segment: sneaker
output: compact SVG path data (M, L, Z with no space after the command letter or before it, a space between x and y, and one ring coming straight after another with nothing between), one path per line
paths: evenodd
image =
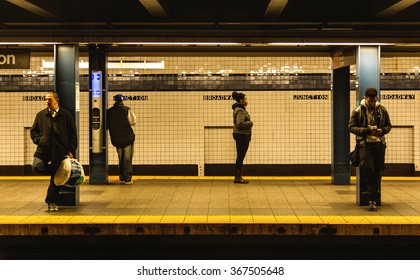
M369 209L367 210L371 211L375 211L377 208L376 202L374 201L370 201L369 204Z
M59 209L59 207L54 203L49 203L48 206L48 211L52 212L53 211L58 211Z
M123 184L122 185L126 183L127 182L121 180L120 179L119 184Z
M133 184L133 180L131 178L130 181L125 181L124 183L125 185L129 185Z

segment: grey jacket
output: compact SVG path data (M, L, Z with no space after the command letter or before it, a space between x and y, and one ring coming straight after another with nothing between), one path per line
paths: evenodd
M365 145L366 139L367 136L372 134L372 130L369 128L368 123L367 111L368 109L365 99L363 99L358 107L354 109L352 113L349 121L348 128L351 133L356 135L356 144L363 146ZM382 134L380 137L382 143L386 145L385 139L385 135L389 133L392 127L388 113L385 107L378 102L377 101L375 106L376 112L376 120L377 128L382 129Z
M233 133L251 135L252 131L253 122L252 122L249 114L246 110L244 106L238 103L236 103L232 105L233 113L233 120L234 126Z

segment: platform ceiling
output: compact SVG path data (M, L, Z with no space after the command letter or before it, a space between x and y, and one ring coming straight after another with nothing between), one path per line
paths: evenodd
M0 42L54 42L87 43L144 42L237 42L257 45L273 42L367 42L385 42L411 44L420 44L420 0L241 0L119 0L115 1L91 0L1 0L0 5Z

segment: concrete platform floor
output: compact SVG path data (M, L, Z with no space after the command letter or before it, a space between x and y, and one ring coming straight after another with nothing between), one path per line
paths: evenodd
M11 224L113 224L260 224L363 225L387 225L398 224L411 226L420 224L420 178L390 177L383 178L382 195L382 205L378 211L372 212L356 204L355 183L353 179L350 185L331 185L329 177L249 177L250 184L233 184L232 178L226 177L143 177L135 176L133 185L119 185L116 177L110 177L109 185L91 185L87 182L80 186L80 204L76 206L62 206L58 212L48 212L44 200L48 183L48 177L0 177L0 225ZM412 234L420 234L420 228L416 231Z
M407 258L402 249L409 249L416 259L420 255L420 177L384 177L382 185L382 205L378 211L372 212L356 204L355 181L353 177L350 185L332 185L330 177L247 177L250 181L248 185L233 184L233 177L158 177L134 176L134 185L119 185L116 177L110 177L108 185L91 185L87 182L80 186L80 204L76 206L62 206L58 212L48 212L44 201L48 183L48 177L0 177L0 258L33 258L26 248L43 248L42 252L51 252L44 257L56 256L58 246L73 252L72 258L80 258L79 251L89 247L89 252L96 252L92 258L113 257L106 248L112 248L126 257L138 258L137 252L147 252L147 258L159 258L155 250L167 250L163 256L170 256L181 249L192 251L187 256L202 256L203 252L211 252L216 259L223 252L234 258L245 256L252 250L259 251L258 256L265 256L269 252L276 257L285 257L278 252L287 252L287 256L311 258L313 246L318 254L326 253L325 249L332 246L334 252L344 258L349 256L346 252L363 248L371 253L363 258L375 258L378 247L390 257L397 256L395 252L400 251L398 258ZM60 256L64 258L70 257L65 254Z

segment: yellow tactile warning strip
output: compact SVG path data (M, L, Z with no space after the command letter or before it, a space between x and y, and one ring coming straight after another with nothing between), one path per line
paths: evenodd
M324 222L322 223L329 224L347 224L347 221L341 216L323 216L319 218Z
M208 224L218 223L225 224L239 224L243 223L260 224L354 224L416 224L420 226L420 217L414 216L383 216L377 215L373 216L266 216L260 215L256 216L246 215L227 215L203 216L193 215L189 216L185 215L157 216L118 216L114 215L100 216L74 216L66 215L50 216L44 215L42 216L0 216L0 224L98 224L123 224L127 223L134 224L181 224L185 223Z
M253 216L253 223L262 224L274 224L278 222L274 216L267 216L259 215L257 216Z
M207 223L208 217L209 216L204 216L202 215L198 216L192 215L194 216L185 216L184 223L194 223L196 224Z
M222 223L220 224L226 223L230 223L230 217L228 216L208 216L207 222L210 223Z
M416 216L406 216L404 217L412 223L417 224L419 224L420 226L420 217Z
M274 216L251 216L247 215L223 216L195 216L174 215L170 216L0 216L0 236L17 236L28 235L32 236L47 235L62 235L69 236L92 235L229 235L282 235L297 236L320 235L355 236L384 235L389 236L420 236L420 226L418 217L366 216Z
M399 236L420 236L420 226L417 224L296 224L264 223L260 224L252 223L246 223L245 220L239 221L236 216L236 223L192 223L155 223L151 220L147 223L122 223L118 224L102 223L81 223L73 224L60 221L54 221L38 223L0 224L0 236L23 236L58 235L70 236L91 235L120 235L124 236L141 235L253 235L285 235L292 236L325 235L348 236L367 236L372 235Z

